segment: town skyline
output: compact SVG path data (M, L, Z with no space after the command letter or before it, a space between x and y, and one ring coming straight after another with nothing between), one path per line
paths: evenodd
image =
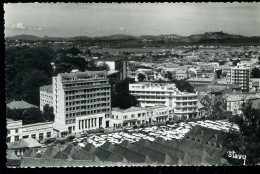
M231 33L235 35L252 36L259 36L260 32L257 28L260 28L260 7L259 3L202 3L198 4L190 3L171 3L153 4L149 3L143 4L137 3L115 4L117 3L105 4L77 4L73 3L67 4L63 3L53 4L34 3L34 4L4 4L5 16L5 36L12 36L24 34L29 35L34 35L40 37L46 36L53 37L64 37L87 36L92 37L116 35L120 34L137 36L144 35L161 35L174 34L184 36L188 36L194 34L201 34L207 32L215 32L222 31L226 33Z

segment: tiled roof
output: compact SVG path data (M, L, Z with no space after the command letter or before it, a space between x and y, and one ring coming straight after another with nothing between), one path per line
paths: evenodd
M24 101L13 101L7 104L7 106L8 108L13 109L24 109L35 108L39 108L36 106L31 104Z
M53 158L59 151L59 147L57 146L51 146L47 148L43 154L42 154L44 158Z
M23 157L34 157L38 154L37 153L34 149L30 148L24 153Z
M150 148L136 143L137 144L135 144L131 147L129 149L136 151L140 153L148 156L150 160L151 159L154 162L166 164L171 164L172 162L172 161L171 157L167 154Z
M101 146L101 147L108 150L112 151L113 150L115 146L113 146L113 144L107 141Z
M143 139L137 142L137 143L144 146L148 147L155 150L160 151L169 155L172 159L172 160L171 164L176 165L178 165L179 161L179 159L182 159L183 160L185 152L182 151L168 146L166 146L157 142L153 141L154 142L146 140Z
M122 157L122 156L110 151L105 149L101 147L97 147L95 151L92 154L96 155L101 161L107 161L118 162L122 162L126 161L124 157Z
M10 150L7 150L7 153L6 158L9 159L20 159L20 158L16 156L15 152Z
M150 163L152 162L147 156L137 152L129 149L123 146L119 145L118 145L112 150L113 152L125 157L128 162L137 163Z
M41 147L41 145L42 144L38 143L38 141L32 138L27 138L25 139L21 139L18 141L12 142L8 145L8 149L13 149L26 148L30 147L31 148L37 147Z
M75 151L70 155L73 160L86 160L95 161L99 161L99 159L94 155L88 152L81 149L78 149Z
M88 152L93 153L96 149L96 147L90 143L87 143L83 149L84 150Z

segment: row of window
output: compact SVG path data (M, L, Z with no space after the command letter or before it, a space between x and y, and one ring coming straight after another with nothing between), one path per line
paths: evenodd
M196 100L197 98L197 96L192 96L194 97L176 97L176 100Z
M40 94L42 98L43 97L44 97L52 99L52 97L53 99L52 94L47 95L45 94Z
M69 117L82 116L95 114L100 113L109 112L110 110L110 108L105 108L107 109L102 109L94 110L86 111L78 112L67 114L66 115L67 119Z
M167 102L159 101L149 101L137 100L141 102L141 103L152 104L163 104L163 105Z
M154 99L165 100L165 97L160 97L146 96L136 96L137 99Z
M80 110L84 110L93 108L104 107L108 107L111 105L108 103L98 103L100 104L89 105L85 105L73 107L66 107L66 111L71 111Z
M187 111L196 111L196 109L192 108L184 108L182 109L176 108L176 111L181 111L179 112L184 111L184 112Z
M39 133L39 140L42 140L44 137L44 133ZM51 132L47 132L46 135L47 138L51 137ZM14 141L19 141L20 137L19 139L19 136L15 136L14 139ZM6 142L9 143L10 143L11 139L11 137L7 137ZM31 134L31 138L37 139L36 138L36 134ZM29 138L29 135L25 135L21 137L24 138L22 139Z
M81 83L67 84L63 85L66 87L75 87L86 86L97 85L108 84L108 81L97 81L99 82L95 82Z
M76 122L75 119L69 119L71 120L66 120L66 124L71 123L75 123Z
M110 91L110 88L108 87L106 88L97 88L89 89L79 90L65 91L65 94L68 95L72 95L84 93L88 93L92 92L90 93L97 92L106 91Z
M108 96L111 94L108 92L101 92L103 93L98 93L92 94L82 95L68 96L67 95L66 100L69 100L82 99L94 97L100 97L98 96L105 97L103 96Z
M182 104L180 103L176 103L177 106L183 106L192 105L196 105L198 103L196 102L182 102Z
M66 102L66 106L70 106L83 104L90 103L92 104L98 102L98 103L104 101L109 101L110 98L99 98L97 99L83 100L70 102Z

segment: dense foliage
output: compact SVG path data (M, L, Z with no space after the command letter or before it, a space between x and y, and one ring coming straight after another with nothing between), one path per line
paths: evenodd
M43 119L45 119L45 121L54 121L55 116L53 112L53 107L50 107L47 103L43 108L43 113L42 111Z
M139 73L137 78L138 78L139 83L140 82L143 82L146 78L144 74L140 73Z
M29 124L37 123L47 121L54 121L54 119L53 108L48 106L49 105L45 105L44 108L43 112L38 108L20 109L11 109L7 108L6 113L6 118L12 119L15 120L22 120L24 125Z
M39 87L45 85L51 84L51 79L53 71L52 70L51 63L55 56L55 52L51 49L46 47L38 48L34 48L24 47L22 48L10 48L6 49L6 55L5 59L6 67L6 93L7 101L18 100L24 100L35 105L39 105Z
M194 92L194 88L190 85L190 83L184 80L180 80L175 79L171 81L171 82L175 84L179 91L180 89L181 92L185 91L190 93Z
M86 70L91 71L103 71L104 70L109 71L110 70L109 66L105 63L100 64L98 65L94 60L90 60L90 62L89 60L86 66Z
M251 78L260 78L260 69L256 68L253 68L251 72Z
M237 124L238 125L240 129L240 133L231 132L226 138L225 141L225 145L227 149L236 151L236 153L241 154L245 154L246 156L246 164L255 164L259 163L260 155L259 153L260 149L260 110L252 108L252 102L248 102L243 105L242 109L242 113L240 116L238 115L230 117L229 120L230 121ZM233 164L241 164L244 162L243 161L235 159L231 159L227 158L228 161Z
M139 103L135 96L129 94L129 85L130 79L127 78L127 79L119 81L116 82L112 80L110 81L111 87L111 97L112 107L119 107L123 109L126 109L131 107L132 106L139 106Z

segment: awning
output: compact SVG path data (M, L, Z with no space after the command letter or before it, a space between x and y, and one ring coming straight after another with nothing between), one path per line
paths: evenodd
M57 130L59 132L68 132L68 131L67 127L56 123L53 123L53 129Z
M136 119L132 119L130 120L124 120L123 123L125 123L134 122L138 120Z

